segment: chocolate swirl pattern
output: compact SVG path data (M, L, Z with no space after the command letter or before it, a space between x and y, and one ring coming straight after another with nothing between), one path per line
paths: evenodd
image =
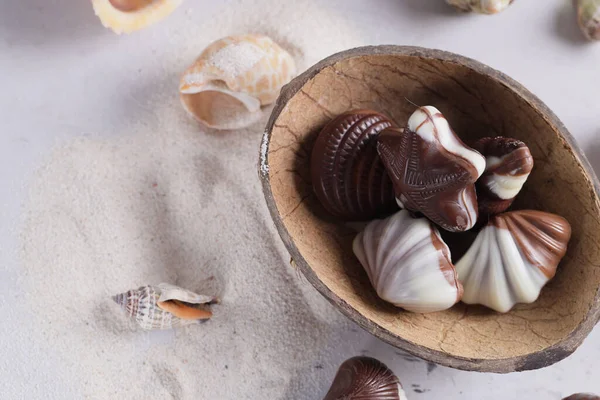
M388 215L396 209L392 183L376 151L376 138L384 129L394 126L392 122L382 114L368 110L355 110L343 114L334 119L321 130L313 149L311 163L311 174L315 194L326 209L335 216L351 221L368 220L381 216Z
M462 288L451 260L450 251L441 238L437 229L426 218L413 218L408 211L402 210L384 220L374 220L355 239L353 245L354 253L365 269L373 286L380 298L406 310L421 313L433 312L448 309L460 300L462 293Z
M445 230L459 232L471 229L478 219L477 201L474 183L485 170L485 160L482 155L466 146L455 134L442 114L434 106L420 107L410 118L406 129L385 129L378 138L378 151L393 181L397 200L405 208L412 211L420 212Z
M509 208L527 180L534 166L534 161L529 149L526 144L519 140L503 137L489 137L478 140L473 147L486 158L486 170L476 184L477 193L480 215L492 215L501 213Z
M555 274L559 263L566 253L571 233L570 224L561 216L539 211L526 210L504 213L493 217L488 224L478 235L472 246L456 265L456 269L465 289L462 301L468 304L481 304L500 312L508 312L516 303L531 303L537 299L542 288Z
M375 359L367 357L355 357L348 360L341 365L329 391L323 400L407 400L399 380L391 370L386 365Z

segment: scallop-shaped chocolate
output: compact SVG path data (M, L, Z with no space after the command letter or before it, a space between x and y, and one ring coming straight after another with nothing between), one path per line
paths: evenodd
M563 399L564 400L600 400L600 396L594 394L588 393L577 393L579 394L574 394L568 397Z
M341 365L329 391L323 400L407 400L399 380L396 376L386 365L375 359L367 357L355 357L346 361Z
M500 312L508 312L516 303L532 303L537 299L543 286L554 277L559 263L566 253L571 234L571 227L567 220L557 215L540 211L527 210L502 213L493 217L488 224L479 232L475 241L463 257L454 265L464 288L463 302L470 304L481 304Z
M327 211L337 217L352 221L367 220L392 213L396 208L392 183L376 150L376 139L381 131L394 125L390 119L380 113L369 110L354 110L343 114L334 119L323 128L319 135L312 151L311 168L312 181L316 195Z
M473 148L481 153L486 159L486 167L485 171L476 184L477 195L480 215L492 215L501 213L508 209L524 185L534 166L534 161L529 149L525 143L515 139L504 137L485 137L474 144Z
M406 209L422 213L432 221L444 229L453 232L461 232L471 229L478 219L477 198L474 184L485 170L485 160L482 155L464 144L451 128L448 122L439 110L431 106L425 106L418 109L412 114L405 129L385 129L378 138L378 151L394 184L397 200Z

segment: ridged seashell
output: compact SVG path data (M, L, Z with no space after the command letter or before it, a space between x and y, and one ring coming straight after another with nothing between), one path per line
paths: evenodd
M594 395L596 394L586 393L577 393L579 394L574 394L568 397L563 399L564 400L600 400L600 396Z
M169 329L198 323L202 320L208 319L213 315L207 306L215 302L213 297L200 295L173 285L162 283L155 286L148 285L113 296L113 300L132 318L145 330Z
M313 187L316 195L325 208L333 215L351 221L370 220L379 216L385 216L397 209L394 198L393 185L376 150L376 139L381 131L394 125L390 119L380 113L369 110L353 110L340 115L327 124L321 131L312 150L311 161L311 172Z
M408 211L402 210L386 219L372 221L353 241L353 251L365 269L373 286L380 298L406 310L421 313L440 311L450 308L460 300L462 295L462 285L458 280L456 270L452 264L450 252L447 246L442 240L437 229L426 218L413 218Z
M385 130L379 135L377 148L385 166L392 179L399 204L409 210L421 213L445 230L459 232L471 229L476 223L478 216L477 201L475 183L485 170L485 158L476 151L468 147L457 137L440 111L431 106L420 107L410 118L407 129L401 130L390 128Z
M515 0L447 0L447 3L453 6L462 11L470 12L474 12L484 14L494 14L502 11L506 9Z
M486 227L481 230L475 241L467 252L455 265L464 288L463 302L470 304L481 304L500 312L508 312L516 303L531 303L537 299L542 288L555 275L558 264L566 253L571 233L570 224L560 216L540 211L524 210L499 214L492 218Z
M116 33L129 33L146 27L161 20L173 12L184 0L92 0L92 4L95 12L104 26L111 29Z
M477 195L480 215L492 215L501 213L509 208L529 176L534 166L534 161L529 149L526 144L519 140L503 137L490 137L481 139L474 144L473 148L481 153L486 159L486 168L484 173L476 183Z
M246 127L257 121L261 115L261 106L271 104L276 100L281 88L293 78L296 72L295 63L291 55L266 36L253 34L222 38L209 45L194 63L186 70L181 79L179 89L182 103L186 111L200 122L212 128L221 129L238 129Z
M354 357L344 362L340 367L334 379L331 388L323 400L406 400L406 395L398 378L386 365L375 359L367 357Z
M581 29L588 40L600 40L600 0L576 0L577 4L578 22Z

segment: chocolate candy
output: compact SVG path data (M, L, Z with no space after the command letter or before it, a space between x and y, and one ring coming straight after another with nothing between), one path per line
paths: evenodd
M377 149L393 181L397 200L406 209L422 213L445 230L456 232L464 231L474 227L478 217L476 193L474 183L485 170L485 160L483 156L467 146L457 137L440 111L430 106L418 108L410 118L406 129L388 128L379 135Z
M533 158L526 144L518 140L504 137L489 137L478 140L473 147L486 158L486 168L484 173L477 182L476 186L480 215L492 215L501 213L509 208L526 181L534 166Z
M350 400L354 399L375 400L404 400L406 397L399 380L391 370L386 365L375 359L367 357L355 357L346 361L341 365L329 391L323 400Z
M455 265L464 288L463 302L470 304L481 304L500 312L507 312L517 303L530 303L536 300L543 286L554 277L558 264L566 253L571 234L570 224L560 216L540 211L525 210L504 213L494 216L487 225L479 233L475 241L468 251Z
M397 208L394 199L393 185L377 153L375 140L381 131L394 125L391 120L379 113L369 110L355 110L340 115L325 126L320 133L313 149L311 163L311 172L313 185L316 195L327 211L336 216L350 221L367 220L391 213Z

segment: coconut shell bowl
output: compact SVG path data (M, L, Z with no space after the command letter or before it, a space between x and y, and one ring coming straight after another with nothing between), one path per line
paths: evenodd
M315 288L347 317L383 341L431 362L463 370L504 373L542 368L568 357L579 346L600 318L600 218L599 183L590 165L570 134L554 113L529 91L509 77L476 61L447 52L414 47L381 46L359 48L337 54L317 64L283 88L266 129L261 151L260 172L267 204L275 224L295 264ZM572 234L567 253L558 267L555 278L547 284L534 304L519 304L504 315L480 306L470 306L460 303L446 311L424 314L407 312L379 299L352 250L352 242L357 232L356 228L330 215L319 202L313 191L310 169L311 151L320 129L335 116L353 109L371 109L384 113L402 127L415 109L415 104L435 106L444 113L454 130L467 145L484 136L509 136L528 144L536 165L512 209L535 209L562 215L572 225Z

